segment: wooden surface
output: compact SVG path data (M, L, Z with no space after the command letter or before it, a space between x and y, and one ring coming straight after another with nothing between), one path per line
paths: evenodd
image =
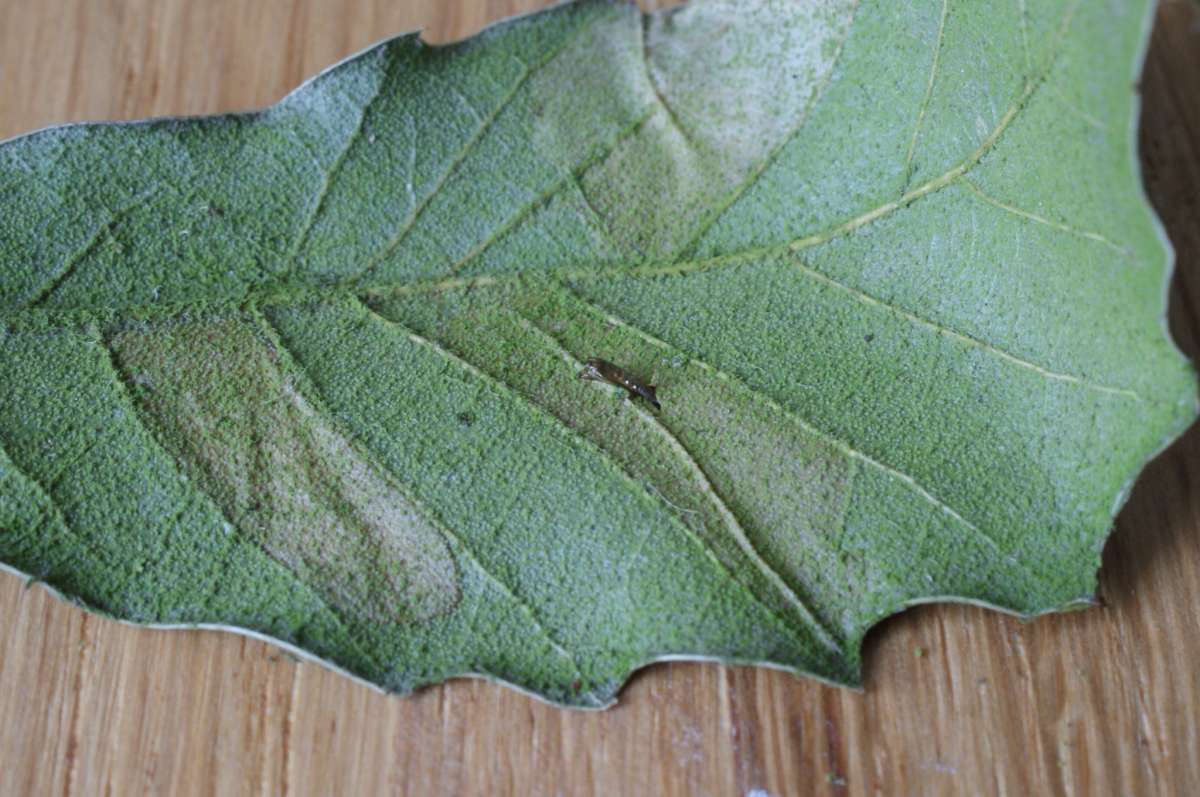
M775 672L701 664L661 664L639 674L608 713L561 711L487 682L460 680L407 699L385 697L312 664L299 664L269 645L229 634L140 630L92 617L0 573L0 793L351 793L687 794L1006 793L1129 794L1188 793L1200 782L1200 429L1195 428L1145 471L1106 551L1100 589L1107 607L1026 624L973 607L935 606L907 612L882 624L868 637L865 693L827 687ZM308 75L382 37L424 24L436 40L469 34L491 19L541 4L536 0L435 2L290 0L0 0L0 138L63 121L206 113L254 107L273 101ZM1190 2L1168 2L1159 11L1144 82L1143 150L1148 189L1179 251L1170 320L1181 347L1195 358L1200 339L1200 17Z

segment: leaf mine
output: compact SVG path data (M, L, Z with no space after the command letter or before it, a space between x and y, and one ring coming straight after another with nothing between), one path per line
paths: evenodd
M468 42L433 48L412 33L379 44L318 75L273 107L247 114L49 128L0 145L0 561L97 611L139 623L215 625L270 636L398 693L465 674L497 679L567 706L605 707L637 667L676 657L765 664L845 685L860 682L862 639L878 620L921 601L968 601L1026 616L1087 604L1112 520L1144 463L1196 418L1196 374L1165 334L1163 289L1172 260L1138 182L1132 86L1145 48L1149 0L899 4L874 0L695 0L678 10L644 15L631 3L581 0L493 27ZM576 377L597 356L655 386L659 410L610 383Z

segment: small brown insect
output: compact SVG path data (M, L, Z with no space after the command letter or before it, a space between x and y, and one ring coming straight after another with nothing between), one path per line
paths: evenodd
M633 377L617 366L605 360L597 358L591 358L586 361L585 367L577 376L582 379L606 381L624 388L632 395L639 395L657 409L661 410L661 405L657 399L655 386L644 384Z

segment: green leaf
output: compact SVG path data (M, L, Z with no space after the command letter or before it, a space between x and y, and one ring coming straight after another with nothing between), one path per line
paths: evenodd
M404 35L341 63L260 114L46 129L0 146L0 446L0 559L99 611L143 624L220 624L271 636L394 691L466 673L497 678L566 705L605 706L634 668L670 656L767 663L841 683L858 682L862 636L881 618L920 601L962 600L1030 615L1088 602L1103 541L1138 469L1196 416L1194 374L1163 329L1169 250L1140 189L1134 152L1135 78L1147 36L1148 2L695 2L679 12L643 16L630 4L582 1L492 28L472 41L438 49ZM661 412L615 385L576 377L597 356L656 386Z

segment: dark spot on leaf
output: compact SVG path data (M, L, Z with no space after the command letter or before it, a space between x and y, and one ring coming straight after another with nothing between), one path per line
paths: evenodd
M865 342L870 343L873 341L874 337L875 337L873 333L864 336L864 338Z
M467 412L461 412L457 415L457 419L461 427L470 427L474 421L473 415Z

